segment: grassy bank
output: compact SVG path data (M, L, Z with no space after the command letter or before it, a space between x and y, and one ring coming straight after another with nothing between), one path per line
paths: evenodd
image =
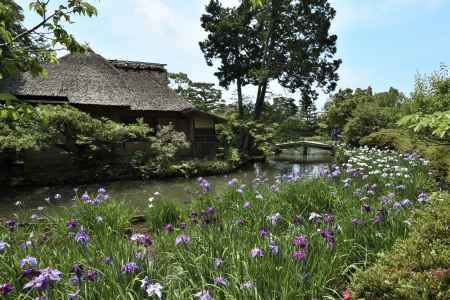
M62 299L76 297L83 299L140 299L146 297L171 299L276 299L349 298L348 281L355 269L365 269L377 260L377 253L390 249L396 240L407 237L411 212L428 206L428 195L435 187L428 174L427 162L415 156L398 154L394 152L362 149L345 153L351 159L343 165L335 166L320 178L306 179L293 174L272 179L256 178L252 186L242 186L236 180L230 180L228 190L220 195L210 194L207 179L199 179L200 197L188 207L180 207L164 200L164 195L151 195L146 213L148 223L132 227L127 220L135 213L123 203L112 201L102 189L96 197L79 193L73 207L56 218L46 217L44 209L32 218L7 222L0 228L0 292L12 299L33 299L39 296L46 296L50 299Z

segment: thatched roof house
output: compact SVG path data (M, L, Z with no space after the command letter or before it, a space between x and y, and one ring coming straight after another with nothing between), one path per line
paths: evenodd
M198 157L211 156L215 155L216 143L214 126L221 118L195 109L192 104L178 96L168 85L168 75L164 64L117 60L108 60L92 51L88 51L83 54L70 54L60 58L58 64L51 64L46 66L48 77L34 77L27 73L16 79L7 79L0 83L1 90L11 93L24 100L34 103L52 103L57 104L68 103L95 116L105 116L117 121L126 122L131 122L141 117L152 126L163 125L172 122L178 130L185 132L192 145L192 154Z

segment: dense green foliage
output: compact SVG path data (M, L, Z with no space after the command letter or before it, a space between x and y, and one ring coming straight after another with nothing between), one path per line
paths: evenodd
M389 252L380 255L380 260L372 267L367 270L360 270L354 275L352 285L352 293L355 298L374 299L403 299L407 300L426 299L450 299L450 218L450 194L442 194L434 194L431 198L430 205L416 213L411 221L411 232L408 238L397 242Z
M414 211L433 204L428 204L426 197L417 194L421 191L428 192L433 186L421 159L402 156L393 152L362 149L345 153L351 159L345 164L334 168L324 177L312 179L301 178L294 174L278 178L271 188L268 178L258 178L254 187L242 187L235 179L229 182L230 188L220 195L209 193L209 182L200 178L200 197L185 208L167 203L163 195L154 195L145 214L149 217L148 223L131 228L127 221L132 215L128 203L111 200L102 189L97 196L77 195L77 204L56 217L50 217L43 211L38 211L30 224L16 227L12 221L0 226L0 257L0 284L12 284L8 297L15 299L27 299L42 295L52 298L66 298L69 293L77 292L79 299L141 299L148 296L158 297L149 288L149 284L161 284L161 299L195 299L198 293L207 291L215 299L303 299L332 297L339 298L351 272L357 266L361 269L375 261L379 252L389 250L396 240L407 236L409 227L406 222ZM47 266L62 272L58 278L52 278L44 288L23 288L27 283L37 279ZM19 276L24 272L19 264L27 255L36 258L36 264L29 266L35 271L26 276ZM385 168L389 174L397 170L399 175L394 173L385 177L372 173ZM147 275L151 283L140 285ZM135 263L136 268L126 268L126 263ZM20 222L28 222L26 214Z
M168 76L173 82L174 88L178 95L189 101L197 108L203 111L208 112L213 112L217 111L221 109L225 106L225 102L222 96L222 92L220 89L216 88L214 83L196 82L191 81L186 73L172 73Z
M20 151L23 150L42 150L51 146L57 146L73 154L78 154L83 151L89 154L97 152L109 152L115 144L130 141L148 141L153 130L141 120L134 124L126 125L114 122L105 118L101 119L97 119L73 107L68 106L40 105L32 109L30 113L17 119L7 116L0 119L0 150Z
M399 125L403 127L411 130L422 138L436 143L440 143L450 145L450 79L449 68L443 64L440 70L430 75L417 76L415 89L410 100L405 105L404 110L406 115L399 121Z
M0 5L0 79L9 76L14 76L21 72L30 71L33 75L46 74L41 64L48 62L56 62L56 53L55 46L64 47L71 52L84 51L85 47L79 44L71 34L65 30L65 25L73 22L72 17L76 15L86 15L91 17L97 14L96 8L84 0L69 0L60 2L60 5L53 11L49 11L53 5L52 1L34 0L29 3L30 10L36 13L41 19L38 23L28 29L23 24L24 18L22 9L14 0L3 0Z
M325 110L321 119L322 127L328 135L334 128L341 137L343 141L354 145L358 145L361 138L380 129L393 127L398 119L398 111L400 106L404 100L404 96L399 92L392 88L387 92L377 93L373 93L371 87L365 90L357 89L354 91L350 89L342 90L332 96L329 101L325 104Z
M269 127L266 123L251 121L242 121L236 113L230 113L227 117L227 123L219 124L217 126L217 133L219 142L224 149L225 159L233 163L238 163L241 161L246 161L248 158L246 153L238 150L244 148L241 144L246 143L250 145L248 152L255 156L262 156L272 153L274 142L274 136L276 128L276 125ZM243 134L244 131L247 134Z

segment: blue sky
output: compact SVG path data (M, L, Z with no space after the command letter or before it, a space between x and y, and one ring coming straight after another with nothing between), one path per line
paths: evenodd
M415 75L419 72L428 73L439 68L440 63L450 64L450 0L329 0L337 10L337 16L333 24L333 32L338 35L338 56L344 61L339 71L341 79L339 83L340 88L364 88L370 85L377 91L387 90L391 85L408 94L413 88ZM90 0L98 9L99 15L93 19L85 18L76 18L77 23L69 27L78 40L89 43L96 52L108 58L139 60L167 64L168 71L188 73L193 80L215 82L214 68L207 67L197 42L207 35L201 29L199 19L208 0ZM27 9L29 1L20 0L16 1L25 8L26 23L30 25L38 20ZM274 84L270 87L274 93L287 94L282 88ZM327 97L323 94L317 104L320 109ZM233 5L239 0L222 0L226 5ZM252 90L248 88L247 93L251 95ZM62 1L51 0L56 4Z

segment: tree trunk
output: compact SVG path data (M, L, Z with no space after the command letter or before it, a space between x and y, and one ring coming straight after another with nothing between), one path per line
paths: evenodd
M264 79L262 83L260 85L258 89L258 92L254 110L254 120L257 121L260 119L264 108L265 94L266 96L267 87L268 83L267 79Z
M239 119L242 120L244 119L244 109L243 105L242 88L242 83L240 79L237 79L237 87L238 103L239 115Z

